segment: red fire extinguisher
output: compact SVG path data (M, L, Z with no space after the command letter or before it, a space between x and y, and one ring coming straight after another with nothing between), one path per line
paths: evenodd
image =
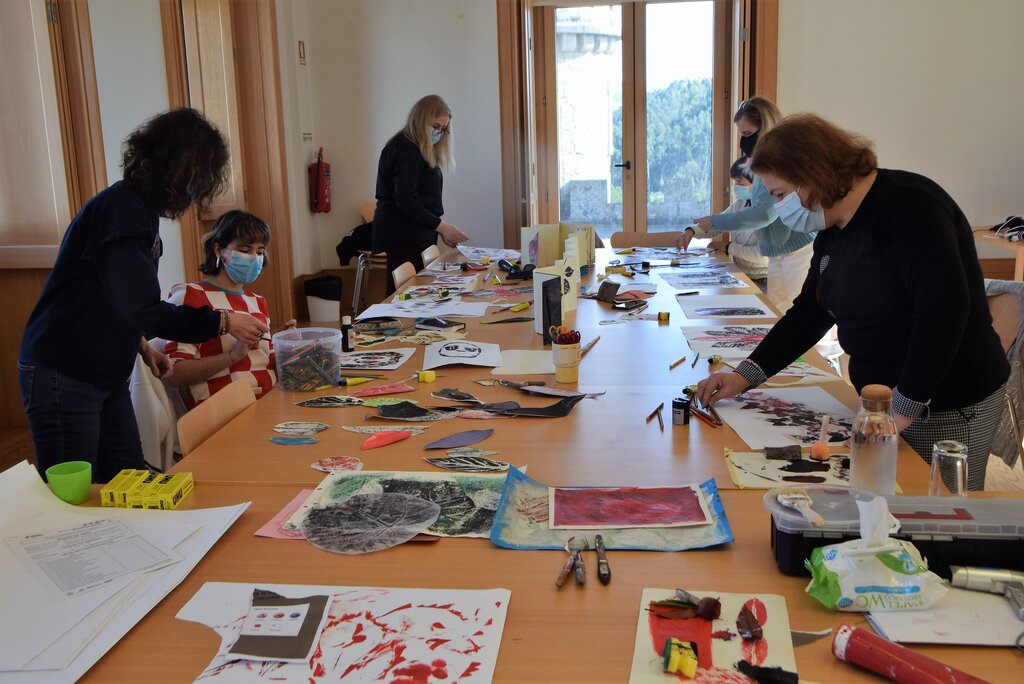
M308 166L310 193L310 207L312 213L329 213L331 209L330 192L330 164L323 161L323 147L318 150L316 161Z

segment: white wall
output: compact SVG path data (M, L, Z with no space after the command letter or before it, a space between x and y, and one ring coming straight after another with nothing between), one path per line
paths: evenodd
M445 177L444 193L445 219L470 234L472 245L503 246L501 198L496 8L494 0L279 0L278 13L286 134L293 226L294 269L297 275L339 266L334 247L349 230L360 222L357 205L373 200L378 156L387 139L402 127L409 109L419 97L433 92L442 95L453 109L456 170ZM332 167L332 213L314 215L309 212L305 169L320 145ZM305 40L307 64L299 67L297 43ZM314 135L309 143L302 140L303 131Z
M1024 106L1022 31L1024 24L1024 1L1012 0L781 0L779 14L778 104L784 113L811 111L874 140L880 166L922 172L949 191L973 225L990 225L1024 210L1021 177L1021 119Z
M167 109L169 105L160 14L158 0L89 0L89 8L108 185L122 179L120 147L122 140L145 120ZM160 233L165 251L158 267L162 293L166 294L172 285L187 280L184 276L180 226L178 222L161 219Z

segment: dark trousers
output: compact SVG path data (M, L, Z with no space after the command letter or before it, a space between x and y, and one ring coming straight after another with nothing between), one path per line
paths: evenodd
M106 483L123 468L145 469L145 463L127 380L110 390L68 376L58 371L36 364L18 361L19 384L35 447L37 467L42 475L49 466L72 460L90 461L93 467L94 482Z
M387 280L386 297L395 293L395 287L392 272L402 264L406 262L411 262L417 272L421 271L424 267L421 254L422 249L410 240L398 240L387 248L387 265L388 275Z

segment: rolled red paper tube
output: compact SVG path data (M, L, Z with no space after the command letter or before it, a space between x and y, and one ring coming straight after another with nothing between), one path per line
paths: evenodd
M866 630L843 624L837 631L832 644L832 652L838 659L861 667L900 684L987 684L986 680L980 679L895 643L882 638Z

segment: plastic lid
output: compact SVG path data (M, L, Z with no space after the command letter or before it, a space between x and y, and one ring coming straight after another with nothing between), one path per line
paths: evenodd
M873 499L876 495L870 491L847 487L819 485L815 486L783 487L770 490L764 496L763 505L772 515L779 530L787 533L820 530L807 521L799 511L782 505L777 501L777 495L801 491L811 498L811 507L825 519L826 528L859 531L859 510L856 503L858 499L864 500Z

